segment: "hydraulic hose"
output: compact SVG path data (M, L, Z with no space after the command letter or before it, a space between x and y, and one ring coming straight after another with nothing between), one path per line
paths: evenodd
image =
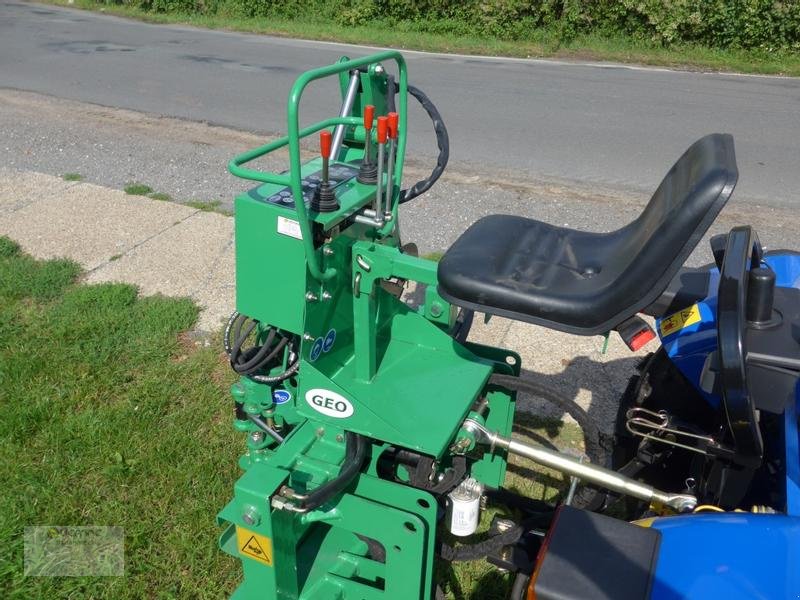
M400 204L407 202L429 190L445 170L449 160L449 136L444 122L437 108L422 90L409 84L407 90L421 105L431 120L433 125L439 152L437 162L430 175L425 179L419 181L409 188L400 192L399 199ZM393 76L388 76L387 101L390 110L394 110L394 97L398 90Z
M303 499L301 508L304 512L314 510L344 490L352 481L359 472L366 456L368 445L364 437L352 432L346 432L347 451L342 467L337 477L310 492L304 496L295 496Z
M523 380L515 376L496 374L491 376L489 383L530 394L551 403L575 419L583 434L586 454L592 463L603 466L607 465L608 454L602 445L600 433L597 427L586 412L576 402L562 396L548 388L531 381ZM582 486L574 498L573 505L583 508L596 509L601 505L605 498L605 492L586 486Z
M532 529L548 529L554 513L549 511L528 518L506 530L478 543L470 544L464 544L454 547L442 542L439 546L439 556L445 560L452 562L470 561L482 559L506 546L514 544L521 538L524 533Z
M299 360L294 351L294 342L292 337L274 327L268 327L263 343L259 345L257 338L254 346L244 349L245 343L253 334L259 324L257 320L249 318L241 313L234 311L228 321L223 337L224 348L229 358L232 369L237 373L258 382L268 384L277 384L295 374L299 368ZM283 352L288 349L288 365L285 371L276 375L264 375L263 372L268 371L278 365Z

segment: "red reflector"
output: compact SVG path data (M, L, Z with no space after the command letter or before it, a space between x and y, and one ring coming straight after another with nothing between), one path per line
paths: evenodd
M642 331L633 336L628 345L632 351L637 351L655 338L656 336L655 332L648 328L648 329Z

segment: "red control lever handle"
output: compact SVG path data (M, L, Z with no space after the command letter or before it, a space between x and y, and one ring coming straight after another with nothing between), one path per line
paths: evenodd
M384 116L380 116L377 120L377 137L378 143L382 144L386 143L387 139L388 131L388 117Z
M397 139L398 133L399 115L395 112L388 113L388 118L389 138L393 139Z
M330 132L326 130L320 131L320 149L322 158L326 159L330 158L332 141L332 136Z
M373 125L375 107L372 105L368 105L364 107L363 115L364 119L364 128L369 132L372 128L372 123Z

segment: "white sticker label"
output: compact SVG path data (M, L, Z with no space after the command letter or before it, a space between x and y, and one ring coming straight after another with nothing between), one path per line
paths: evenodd
M335 418L346 418L354 414L354 409L350 401L337 393L326 389L312 389L305 393L305 398L310 407L316 411L327 416Z
M281 234L289 236L302 241L302 233L298 221L281 216L277 216L277 232Z

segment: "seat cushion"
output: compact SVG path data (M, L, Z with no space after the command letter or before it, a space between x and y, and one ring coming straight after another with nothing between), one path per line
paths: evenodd
M484 218L472 225L447 252L439 265L439 292L450 302L485 312L576 331L591 328L602 322L601 309L609 310L614 303L613 293L614 269L604 267L607 251L604 234L588 233L549 225L535 220L509 215L493 215Z

